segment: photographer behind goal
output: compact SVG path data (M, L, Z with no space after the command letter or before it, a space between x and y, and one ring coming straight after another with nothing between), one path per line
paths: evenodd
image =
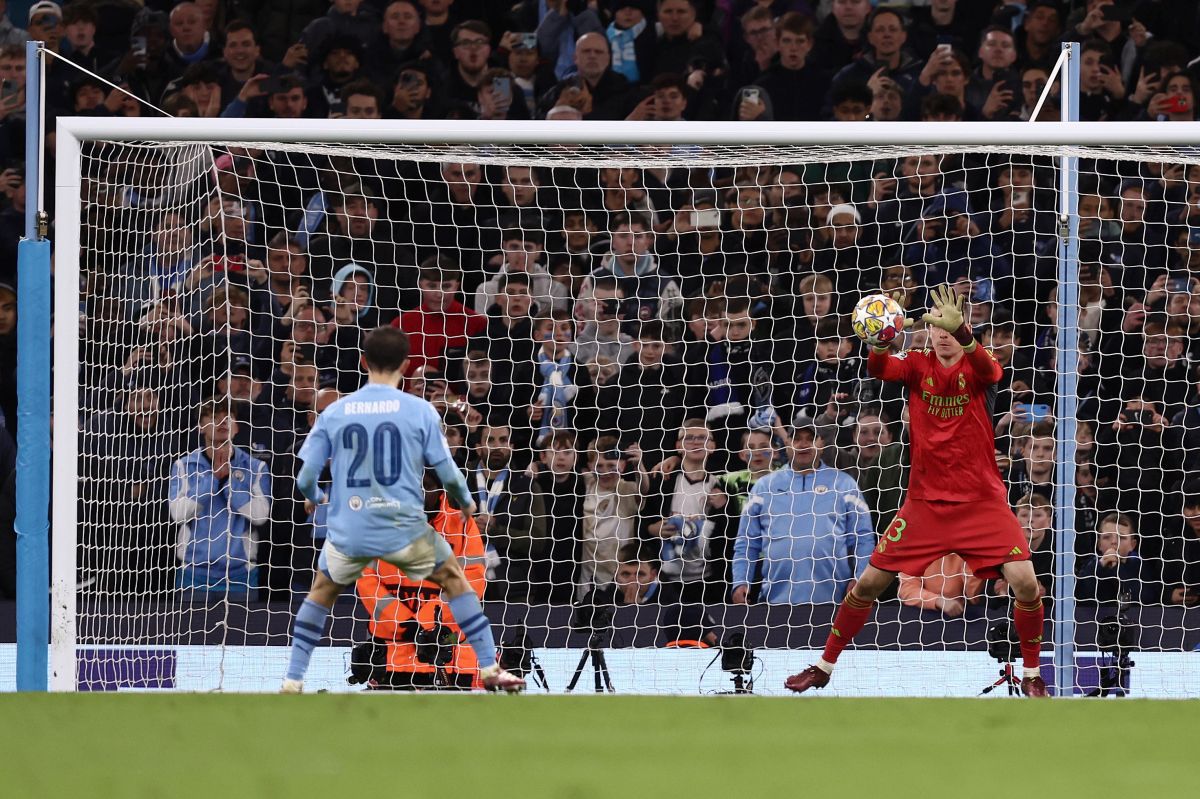
M381 560L366 569L356 583L356 591L370 617L369 629L372 638L354 648L351 661L352 683L368 683L372 688L402 690L422 689L467 690L478 687L478 663L471 648L461 637L459 628L442 600L440 587L432 582L410 579L394 566ZM428 474L424 477L425 507L431 527L445 538L472 588L479 595L483 595L486 583L486 564L483 538L473 519L465 526L460 514L451 508L439 483Z
M703 604L694 602L685 603L682 598L683 583L658 581L661 563L635 542L624 545L618 553L618 566L612 583L594 588L574 606L571 625L575 629L601 633L612 626L613 614L617 608L636 605L658 607L655 646L704 644L711 647L717 643L716 624Z

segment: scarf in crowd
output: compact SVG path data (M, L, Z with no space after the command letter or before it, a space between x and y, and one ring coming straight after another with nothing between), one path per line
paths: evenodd
M644 18L641 22L629 29L619 29L615 24L610 24L606 32L610 44L611 56L611 67L613 71L625 76L631 83L636 84L640 82L640 73L637 64L634 43L637 38L646 28L647 22Z
M555 362L543 352L538 352L538 366L542 379L542 387L540 397L543 410L539 435L537 441L539 446L556 430L567 429L569 422L568 406L577 391L570 379L570 371L573 365L573 356L568 352Z

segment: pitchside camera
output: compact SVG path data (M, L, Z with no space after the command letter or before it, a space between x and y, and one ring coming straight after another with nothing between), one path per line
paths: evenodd
M752 650L745 648L744 634L737 632L727 634L722 644L721 669L735 675L745 675L750 673L755 663L755 656Z
M1097 646L1100 650L1115 654L1119 656L1135 648L1135 627L1129 618L1123 613L1107 617L1099 622L1096 639Z
M1019 659L1020 655L1019 639L1017 637L1010 621L1006 619L989 627L986 634L987 650L990 656L1002 663L1012 663Z

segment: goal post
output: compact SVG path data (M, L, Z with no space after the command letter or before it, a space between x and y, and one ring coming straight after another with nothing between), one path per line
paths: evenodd
M1053 491L1054 601L1053 654L1059 693L1077 691L1075 619L1076 526L1075 445L1076 365L1078 360L1079 244L1078 193L1079 161L1200 165L1200 123L1118 123L652 123L303 120L132 119L60 118L57 126L56 165L52 591L51 612L51 690L76 690L80 655L80 597L95 601L91 588L78 586L80 547L88 548L87 518L80 519L80 393L86 381L77 369L90 355L81 350L79 287L89 285L82 214L89 169L128 148L157 149L185 161L209 147L215 154L232 147L325 156L350 156L366 162L475 163L497 167L528 165L552 172L602 168L776 171L786 164L816 170L835 163L867 163L917 156L978 158L974 163L953 167L978 179L996 164L1029 163L1041 182L1038 192L1054 198L1055 231L1056 248L1030 259L1056 263L1049 279L1043 263L1025 279L1058 281L1057 312L1053 320L1030 322L1038 332L1039 363L1058 375L1051 390L1056 409ZM172 639L151 635L137 641L137 624L124 624L117 638L124 646L167 647ZM869 172L811 181L826 186L845 181L857 198L870 193ZM201 179L192 167L173 170L156 162L147 168L188 180ZM286 645L288 638L276 620L268 636L273 646ZM967 253L958 260L973 266L994 256ZM953 219L957 210L944 200L938 219ZM111 145L110 150L89 153L88 148ZM212 212L219 219L223 206L217 201ZM818 225L804 222L806 237ZM293 217L307 208L287 207ZM213 624L232 625L228 615ZM268 612L286 617L287 607ZM1020 279L1007 274L996 281Z

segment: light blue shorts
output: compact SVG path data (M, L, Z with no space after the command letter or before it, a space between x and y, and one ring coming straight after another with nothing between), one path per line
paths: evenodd
M401 550L381 555L361 556L345 555L326 539L318 560L318 568L334 582L343 586L353 584L368 565L377 560L389 563L400 569L409 579L424 580L447 560L453 557L453 552L446 540L431 527L427 525L424 532Z

